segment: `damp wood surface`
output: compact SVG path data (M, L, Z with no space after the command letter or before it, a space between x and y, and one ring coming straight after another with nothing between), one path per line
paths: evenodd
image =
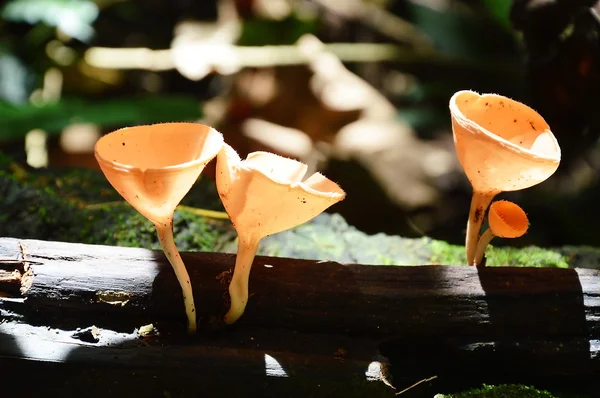
M528 268L478 268L462 266L376 266L257 256L250 277L250 299L245 315L233 326L224 326L220 320L227 309L227 278L235 260L235 254L209 253L181 253L192 280L200 328L196 336L185 335L185 318L181 290L163 252L143 249L0 238L0 369L7 378L33 372L50 394L68 388L87 396L120 396L131 391L148 396L237 396L251 390L262 396L390 396L423 378L438 377L413 389L407 397L430 397L440 392L497 382L524 383L549 388L572 387L583 393L600 388L600 271L583 269ZM154 325L144 337L138 333L141 326Z

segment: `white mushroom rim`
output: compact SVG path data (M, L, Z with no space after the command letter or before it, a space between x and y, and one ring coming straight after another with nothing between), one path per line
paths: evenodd
M235 163L232 165L247 172L253 172L261 178L265 178L270 181L281 186L292 188L299 188L310 194L318 197L333 198L341 198L345 196L344 191L318 171L305 180L302 181L308 169L307 165L298 161L268 152L259 151L250 153L245 160L242 160L235 150L225 143L223 147L228 156L233 158ZM327 190L320 190L313 188L322 182L327 183ZM283 167L287 171L291 171L284 177L281 169L274 167L275 165Z
M480 94L471 90L462 90L455 93L450 100L450 110L460 122L464 126L472 133L474 128L483 133L488 139L499 142L502 146L518 155L539 160L546 160L558 162L561 160L561 150L558 142L550 130L546 129L540 134L547 133L547 137L551 139L556 149L554 155L546 155L542 153L528 149L511 142L488 130L479 124L472 121L464 115L456 104L457 97L463 94L468 93L477 95L478 100L486 97L503 98L514 102L518 102L510 98L497 94L490 93L486 94ZM520 103L521 106L528 108L537 113L535 110L524 104Z
M166 171L175 172L194 167L202 164L206 165L216 156L224 143L224 139L221 133L212 127L197 124L201 127L208 127L205 133L207 142L210 139L216 139L220 142L212 144L219 144L215 151L205 155L189 161L158 168L141 168L134 165L121 163L116 161L109 160L102 156L102 151L98 150L99 145L104 141L111 139L113 134L126 132L125 130L137 129L141 127L147 127L152 125L145 125L126 127L116 130L99 138L94 146L94 150L97 160L112 167L113 169L121 171L138 171L142 173L149 171L159 171L164 172ZM174 125L181 124L195 124L193 123L161 123ZM203 145L210 144L208 142Z

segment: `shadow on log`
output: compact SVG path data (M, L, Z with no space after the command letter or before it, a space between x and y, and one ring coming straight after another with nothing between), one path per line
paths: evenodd
M258 391L260 396L299 396L390 397L417 381L434 376L438 377L405 393L404 397L431 397L436 394L488 383L522 383L589 394L598 390L600 369L600 271L577 269L482 268L451 266L423 266L405 267L354 265L283 258L256 257L250 281L251 297L245 314L236 325L227 327L219 321L227 308L227 277L236 256L216 253L182 253L192 280L200 324L198 336L186 336L184 308L180 288L164 254L152 250L1 238L0 247L0 367L5 377L35 373L46 395L66 388L83 396L241 396ZM142 338L137 329L152 322L154 332Z

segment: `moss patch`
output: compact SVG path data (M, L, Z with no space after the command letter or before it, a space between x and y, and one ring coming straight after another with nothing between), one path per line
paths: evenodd
M23 178L17 178L9 172L0 170L0 236L6 236L24 238L150 248L160 248L153 225L119 197L101 174L92 170L72 171L58 175L53 175L47 171L35 174L30 172ZM231 229L229 220L212 220L176 211L174 219L175 240L180 250L193 251L209 251L213 250L219 237ZM102 201L108 202L104 205L87 206ZM207 203L215 200L200 200L195 201Z
M431 240L427 243L430 249L430 256L431 264L438 265L458 264L462 265L467 263L465 249L463 246L453 245L447 243L443 241L435 240Z
M549 249L543 249L538 247L530 246L523 248L514 248L506 247L500 248L490 247L487 251L487 265L492 266L534 267L546 267L569 268L569 261L568 257L560 253L560 251Z
M491 266L534 267L549 267L566 268L573 265L575 257L567 253L561 249L546 249L533 246L522 248L503 247L499 248L493 246L489 246L486 251L487 260L486 265ZM448 265L455 264L466 264L466 256L464 246L452 245L442 241L430 240L429 246L431 255L430 259L432 264ZM588 261L595 258L596 260L600 258L600 250L595 252L591 253L586 257ZM572 248L572 253L577 253L579 248ZM578 261L578 264L583 264L583 261Z
M488 385L484 385L480 388L474 389L460 393L454 394L438 394L433 398L559 398L547 391L539 390L535 389L534 387L521 385L502 385L496 386Z

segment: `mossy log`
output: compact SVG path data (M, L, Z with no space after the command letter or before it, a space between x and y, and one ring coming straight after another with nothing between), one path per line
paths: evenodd
M460 266L376 266L257 256L250 279L251 297L245 314L236 325L226 327L220 320L227 307L227 276L235 260L232 254L198 252L181 254L192 279L200 325L198 336L185 336L185 318L181 293L173 273L162 252L144 249L0 238L0 368L6 378L32 372L55 388L68 388L85 396L105 396L108 383L114 397L132 390L136 396L239 396L250 391L261 396L390 396L424 378L437 377L414 388L410 396L431 396L439 392L499 382L535 384L541 388L598 391L600 368L600 270L535 268L477 268ZM152 323L153 327L147 334L142 326Z
M7 172L0 156L0 236L15 236L31 239L159 249L160 245L152 223L127 204L111 186L102 174L95 170L78 169L66 170L31 170L27 172ZM295 228L262 239L258 254L269 256L327 260L348 263L393 265L438 264L466 264L464 247L425 237L415 239L382 234L368 235L349 224L341 215L323 213L312 220ZM206 218L194 213L193 209L223 210L214 182L201 178L183 200L188 209L179 207L174 216L174 233L177 246L184 251L236 252L236 234L229 220ZM600 248L581 246L567 246L551 248L529 247L498 247L494 245L486 250L487 266L550 267L597 268L600 263ZM329 209L336 211L338 204Z

